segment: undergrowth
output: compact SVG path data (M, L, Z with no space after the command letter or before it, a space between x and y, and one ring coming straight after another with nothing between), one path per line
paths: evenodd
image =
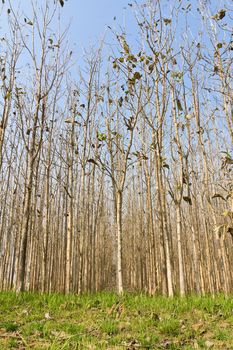
M66 296L58 294L44 295L27 293L17 294L13 292L1 292L0 297L0 349L48 349L53 350L98 349L120 349L171 349L175 350L182 349L186 350L199 349L227 350L233 349L233 298L220 295L214 297L206 296L191 296L184 298L176 297L172 299L160 296L150 297L143 294L126 294L120 297L112 293L103 293L92 295L70 295Z

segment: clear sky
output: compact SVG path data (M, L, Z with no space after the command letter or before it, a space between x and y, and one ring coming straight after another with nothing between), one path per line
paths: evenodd
M125 25L128 30L132 29L133 24L132 13L128 5L129 1L127 0L68 0L65 4L62 10L64 18L67 23L71 18L71 41L77 44L85 45L91 42L95 42L99 39L103 37L108 25L112 26L116 25L116 23L124 27ZM117 20L113 20L115 16Z

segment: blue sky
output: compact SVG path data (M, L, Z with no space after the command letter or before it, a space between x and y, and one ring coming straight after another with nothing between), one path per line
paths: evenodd
M126 27L130 32L133 26L132 13L129 8L127 0L68 0L65 4L62 10L64 20L68 23L71 18L71 42L74 42L78 45L85 45L91 42L92 43L103 37L108 25L113 26L117 24L124 26L126 23ZM113 20L116 15L116 21Z
M138 39L138 34L139 30L136 26L132 8L127 5L134 0L132 0L65 0L65 4L63 8L59 5L64 30L70 22L71 23L67 38L74 53L74 57L79 59L83 54L83 48L87 48L97 46L101 39L105 38L105 42L112 44L116 43L110 33L108 26L119 29L119 25L126 30L127 35L127 39L130 44L135 43ZM197 11L199 0L182 0L182 7L191 6L189 14L189 22L191 37L197 37L199 32L204 29L206 31L201 24L200 15ZM225 7L232 10L232 4L231 0L201 0L211 4L212 9L212 13L220 9ZM15 9L19 5L25 14L30 18L30 7L31 0L11 0L12 7ZM8 0L5 0L4 10L4 14L0 19L0 36L4 36L7 30L5 24L7 16ZM185 33L184 27L185 19L183 10L181 10L179 17L179 30L181 34ZM174 4L173 0L162 0L161 3L169 8ZM34 0L41 6L47 0ZM137 0L138 4L142 4L145 0ZM180 45L180 37L177 35L178 44ZM2 1L0 0L0 12ZM54 0L49 0L52 4Z
M61 11L64 22L63 24L71 22L71 26L69 34L70 45L77 44L75 51L80 57L81 48L87 48L91 45L96 44L105 36L105 41L113 44L113 38L110 34L108 26L119 29L119 25L126 30L128 40L131 44L137 42L139 29L137 27L135 22L132 8L127 5L134 1L132 0L65 0L65 4ZM199 32L204 29L200 19L200 15L197 10L199 6L199 0L182 0L182 5L185 9L189 5L191 10L189 13L189 23L190 30L195 37L197 37ZM218 10L227 6L229 7L229 0L202 0L207 2L207 4L211 6L213 13ZM180 33L185 33L185 28L184 13L181 9L179 19L179 27ZM174 4L173 0L162 0L162 4L170 13L170 9ZM144 0L137 0L138 4L143 4ZM25 3L31 0L23 0Z
M106 43L112 43L112 37L108 28L109 25L113 28L119 28L119 26L126 29L127 33L128 34L134 37L137 31L131 7L128 6L129 0L65 0L65 4L63 8L59 6L64 29L70 24L69 32L67 38L70 44L76 57L82 55L83 49L92 46L97 46L101 39L105 38ZM31 6L31 0L11 0L12 7L16 10L18 6L28 18L30 18ZM0 36L4 36L7 31L6 19L7 19L8 0L5 0L5 4L3 10L0 21ZM46 0L37 0L38 6L43 6ZM0 13L1 11L1 0L0 1ZM49 0L52 4L54 0Z
M64 27L71 21L71 26L69 32L69 41L71 45L76 43L78 52L81 47L87 47L91 44L95 44L108 33L110 32L107 26L119 28L119 25L125 28L128 36L136 39L138 30L136 27L133 17L133 10L127 5L134 0L65 0L65 4L61 11ZM194 32L200 30L200 19L198 18L197 9L199 1L197 0L183 0L182 3L185 8L188 4L192 4L191 19L189 24ZM230 0L202 0L207 2L215 10L226 7L233 9ZM29 17L30 15L30 6L31 0L10 0L14 9L20 4L20 6ZM169 8L173 5L173 0L163 0L161 3ZM4 19L1 15L0 30L3 35L4 29ZM43 5L46 0L37 0L38 5ZM5 0L4 12L6 13L8 0ZM139 5L143 3L143 0L138 0ZM182 24L182 11L181 13L180 21ZM106 40L110 40L111 36L107 36ZM48 0L52 3L55 0ZM113 20L115 16L117 20Z

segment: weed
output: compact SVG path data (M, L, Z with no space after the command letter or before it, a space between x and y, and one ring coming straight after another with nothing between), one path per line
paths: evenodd
M169 336L176 336L179 334L180 328L179 321L176 319L172 318L168 318L160 322L160 323L158 326L158 328L162 334Z
M0 328L2 328L6 330L8 332L15 332L18 328L19 326L14 322L9 322L11 321L7 322L0 323Z
M108 335L115 335L117 334L119 330L118 331L118 326L115 321L110 320L106 320L102 322L100 326L100 330L104 333L106 333Z
M8 345L10 349L14 349L18 347L18 343L17 339L11 338L10 338L8 342Z

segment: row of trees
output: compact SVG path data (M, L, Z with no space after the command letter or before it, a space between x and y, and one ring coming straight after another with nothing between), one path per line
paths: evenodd
M177 1L169 12L162 1L148 1L145 5L133 5L138 28L137 41L130 45L125 32L113 33L117 45L107 62L101 58L107 50L102 42L100 48L86 52L82 69L74 68L72 54L67 43L67 31L55 33L51 28L57 21L57 8L47 2L43 9L36 8L36 2L32 2L32 15L21 22L14 8L4 9L8 14L9 36L1 38L0 69L1 78L0 157L0 288L49 292L81 293L116 288L119 294L125 290L141 290L150 293L174 294L232 292L233 280L232 266L233 260L233 209L232 158L231 154L233 137L232 90L232 43L227 21L228 11L209 16L210 10L204 2L200 2L199 12L205 32L200 33L193 39L194 33L188 34L190 6L184 7L181 1ZM181 23L186 26L187 35L182 34Z

